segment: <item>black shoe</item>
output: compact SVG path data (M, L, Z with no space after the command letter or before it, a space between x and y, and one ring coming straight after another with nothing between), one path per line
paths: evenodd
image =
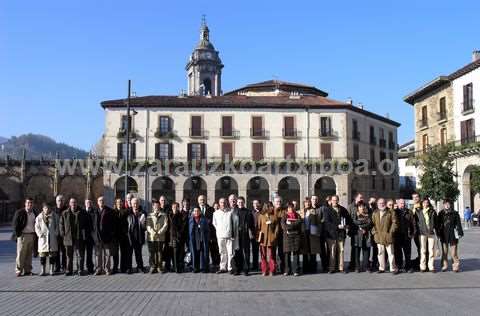
M397 275L401 272L399 270L395 270L391 273L394 275Z
M201 270L195 269L194 269L193 273L199 273L200 271Z
M72 276L73 274L73 272L65 272L65 276Z
M126 272L128 274L133 274L133 269L127 269Z
M385 273L385 271L383 270L378 270L377 273L380 274Z
M216 274L220 274L227 273L227 271L225 270L219 269L221 270L216 271Z
M243 274L245 275L243 276L249 276L249 272L247 271L246 270Z

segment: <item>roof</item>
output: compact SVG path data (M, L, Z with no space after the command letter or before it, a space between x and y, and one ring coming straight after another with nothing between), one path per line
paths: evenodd
M426 84L408 95L404 97L404 101L412 105L420 98L440 87L444 85L449 84L454 80L480 67L480 58L455 71L447 76L443 75L438 77L432 81Z
M278 80L268 80L266 81L260 82L247 85L237 89L225 93L225 95L232 95L247 91L269 89L277 89L282 90L303 92L324 97L328 96L328 93L317 88L313 86L309 85Z
M338 101L320 96L300 96L296 97L284 96L253 96L255 97L240 95L224 95L222 96L152 96L136 97L131 99L131 107L142 108L174 107L179 108L248 108L255 109L262 108L289 109L304 109L308 108L315 109L345 109L360 113L394 126L400 126L400 123L344 102ZM126 99L117 99L100 102L103 108L126 108Z

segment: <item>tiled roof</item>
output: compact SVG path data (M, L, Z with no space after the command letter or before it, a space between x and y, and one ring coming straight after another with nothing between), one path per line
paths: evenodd
M131 107L159 108L157 107L196 108L248 108L252 109L261 108L294 109L310 108L315 109L345 109L360 113L395 126L400 126L399 123L384 117L344 102L338 101L320 96L300 96L296 97L284 96L256 96L252 97L241 95L226 95L222 96L148 96L131 98ZM118 99L116 100L107 100L100 103L103 108L126 108L126 99Z
M476 60L457 70L447 76L440 76L418 89L408 95L404 97L404 101L412 105L420 98L434 90L446 84L448 84L452 81L480 67L480 60Z

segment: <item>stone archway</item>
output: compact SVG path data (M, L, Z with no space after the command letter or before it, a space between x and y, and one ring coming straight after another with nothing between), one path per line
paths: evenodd
M217 203L220 198L228 198L229 195L232 194L238 195L238 185L236 181L236 180L229 176L224 176L217 180L215 186L215 203L216 201Z
M183 197L189 200L192 206L197 204L197 200L199 195L205 195L208 201L207 191L208 193L207 185L205 181L205 180L200 177L196 176L188 178L185 182L183 190L184 192Z
M119 177L116 181L114 186L115 198L119 198L124 199L126 194L125 193L125 176ZM134 194L138 193L138 185L136 181L131 177L128 177L128 187L127 189L128 193L134 193Z
M335 182L332 177L325 176L320 178L315 182L314 188L314 192L316 196L318 196L320 202L323 204L328 196L331 196L336 194L336 186Z
M35 207L40 208L42 202L44 202L52 204L54 202L53 189L53 179L48 176L36 175L38 176L33 176L28 180L26 188L26 197L33 198Z
M76 198L78 205L83 205L86 197L86 179L82 177L78 176L67 176L61 179L59 193L63 195L67 201L69 198Z
M288 202L297 201L298 205L300 205L300 186L299 181L294 177L288 176L281 179L278 184L278 195L281 197L284 204Z
M165 196L169 204L173 203L175 200L175 183L168 177L165 176L161 177L157 177L152 184L152 191L151 195L152 199L159 199L161 195Z
M474 166L470 165L465 170L462 176L462 185L460 189L462 190L463 202L463 209L458 210L462 215L464 210L468 205L474 212L480 209L480 193L475 194L471 189L471 181L472 173Z
M257 176L250 179L247 184L246 197L247 207L251 208L252 204L255 199L259 200L262 204L270 200L269 191L269 185L266 179L259 176Z

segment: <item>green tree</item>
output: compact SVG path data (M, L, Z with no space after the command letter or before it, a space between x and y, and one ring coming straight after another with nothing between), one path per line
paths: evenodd
M470 183L471 187L471 191L475 194L480 193L480 166L474 166L473 170L471 172L471 179Z
M429 148L426 153L419 157L418 165L423 172L420 177L420 183L421 187L420 192L423 196L427 196L435 201L436 203L442 200L449 199L453 201L456 200L459 194L458 185L455 179L456 175L453 170L454 164L454 158L449 154L453 151L453 146L435 146Z

